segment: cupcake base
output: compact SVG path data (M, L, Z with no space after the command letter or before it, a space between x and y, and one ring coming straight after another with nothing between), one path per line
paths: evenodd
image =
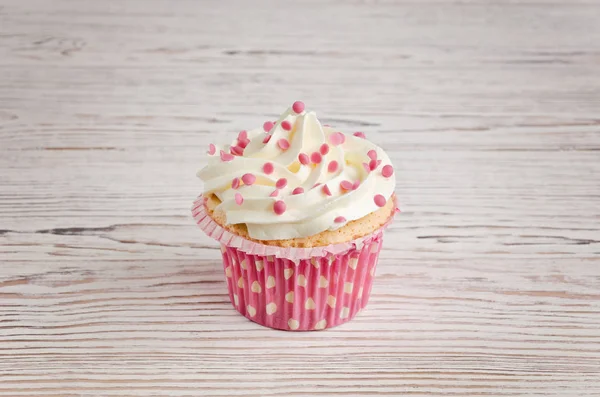
M367 303L370 295L375 269L382 243L383 232L391 222L397 210L393 195L393 210L386 222L368 234L351 240L324 246L297 248L263 244L249 240L226 229L212 218L204 197L199 196L192 207L192 212L198 226L208 235L221 243L224 270L230 299L235 309L250 320L267 327L291 331L321 330L342 324L352 319Z
M352 249L344 253L294 261L283 258L248 254L233 247L222 245L223 264L231 301L236 310L252 321L271 328L293 331L321 330L342 324L350 320L366 306L369 298L378 257L381 246L381 234L361 244L360 249Z

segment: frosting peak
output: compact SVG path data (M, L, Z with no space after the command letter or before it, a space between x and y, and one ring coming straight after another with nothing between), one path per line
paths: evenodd
M365 139L363 134L346 135L327 126L322 126L314 112L306 111L303 102L296 102L274 122L268 121L260 128L249 131L241 131L236 139L229 145L219 146L209 145L209 163L197 174L205 183L205 195L214 194L222 201L218 208L225 212L227 224L246 224L250 237L260 240L275 240L308 237L326 230L334 230L353 220L361 218L385 205L394 192L395 180L390 159L382 149Z

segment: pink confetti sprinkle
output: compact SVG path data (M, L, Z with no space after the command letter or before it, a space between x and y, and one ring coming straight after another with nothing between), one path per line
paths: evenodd
M328 167L328 171L331 173L336 172L338 168L338 162L334 160L330 162L329 161Z
M329 140L332 145L336 146L344 143L345 141L345 136L343 133L339 132L335 132L329 136Z
M270 121L266 121L263 125L263 128L265 132L269 132L274 127L274 123Z
M241 178L245 185L251 186L256 180L256 176L250 173L246 173Z
M385 165L382 169L382 175L387 178L391 176L392 176L394 171L392 166L390 165Z
M329 151L329 145L325 143L323 144L322 144L320 148L320 152L322 155L326 155Z
M368 157L373 160L376 160L377 158L377 152L374 150L369 150L367 153Z
M250 142L248 139L242 140L243 139L238 139L238 146L239 146L244 149L245 149Z
M301 164L306 165L308 165L310 162L309 156L308 155L304 153L300 153L298 156L298 160L299 160Z
M349 180L345 180L340 183L340 185L341 189L349 191L350 190L352 190L353 186L352 182L348 181Z
M285 150L289 149L290 145L289 141L287 139L283 138L277 141L279 148L285 151Z
M273 209L275 213L275 214L279 215L283 214L286 210L286 205L284 201L279 200L274 203Z
M271 197L277 197L279 195L279 191L280 190L276 189L268 196Z
M276 182L276 186L278 189L282 189L286 187L287 185L287 179L285 178L281 178Z
M355 132L353 135L360 138L365 139L366 139L366 137L364 133L362 132Z
M369 163L369 167L371 171L375 170L377 167L377 160L371 160Z
M216 153L216 149L215 145L211 143L210 145L209 143L209 148L207 153L210 155L214 155Z
M304 193L304 189L301 187L297 187L292 191L292 195L295 195Z
M368 174L371 170L369 164L368 164L364 162L362 163L363 167Z
M232 188L234 189L238 189L240 185L240 179L236 177L232 181Z
M328 196L331 196L332 194L330 190L327 185L323 185L322 190L323 193Z
M230 149L231 153L235 155L239 155L239 156L243 155L243 149L241 147L237 146L232 146Z
M346 222L346 218L342 216L339 216L334 219L335 224L336 223L342 223Z
M375 204L379 207L381 207L385 206L386 202L386 199L380 194L378 194L374 196L374 200Z
M243 197L239 192L235 194L235 201L237 205L242 205L242 204L244 201Z
M356 190L360 185L360 180L356 180L353 185L352 188L352 190Z
M274 171L274 167L272 163L270 162L266 162L263 166L263 172L268 175L272 173Z
M305 108L305 104L304 103L300 101L295 101L292 106L292 110L296 113L299 114L303 112Z
M232 154L226 153L222 150L220 152L220 156L221 160L225 162L231 161L235 158L234 157Z
M310 158L313 163L317 164L321 163L322 159L322 157L320 153L318 152L313 152Z
M267 144L270 140L272 136L273 135L267 135L263 140L262 142L265 144Z
M286 120L283 120L281 124L282 129L287 130L285 131L290 131L292 128L292 126L290 122Z
M313 189L321 185L321 183L315 183L312 188Z
M243 130L239 132L238 136L238 140L240 140L244 141L248 139L247 131L245 130Z

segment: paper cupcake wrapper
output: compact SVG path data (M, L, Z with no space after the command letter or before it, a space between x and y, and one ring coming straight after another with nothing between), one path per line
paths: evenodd
M393 220L393 214L390 218L384 225L370 234L347 242L318 247L302 248L290 248L266 245L251 241L230 232L213 220L208 213L205 204L205 199L201 194L194 202L192 208L192 214L197 224L208 236L216 240L227 247L232 247L251 255L274 256L280 258L285 258L294 261L316 257L341 254L354 249L360 249L363 244L367 244L372 240L380 236Z
M319 330L339 325L352 319L368 302L384 230L392 222L393 214L383 226L366 236L343 243L311 248L285 248L257 243L231 233L214 221L207 212L204 198L199 195L192 208L193 216L200 228L209 236L221 243L223 263L230 299L235 309L252 321L271 328L296 331Z
M278 329L296 331L319 330L339 325L350 320L367 304L370 294L378 256L381 246L381 235L361 245L361 249L353 249L342 254L304 259L295 262L285 258L249 254L235 248L222 245L223 264L230 298L234 308L250 320L265 326Z

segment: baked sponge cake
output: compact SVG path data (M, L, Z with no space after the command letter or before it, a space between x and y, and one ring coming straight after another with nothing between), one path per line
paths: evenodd
M307 111L302 102L296 102L275 121L266 121L261 128L240 132L230 144L221 145L209 144L208 164L197 173L204 183L204 191L194 204L192 212L199 226L210 236L220 242L226 279L232 304L242 314L251 320L269 327L287 330L318 330L341 324L353 318L367 304L384 230L397 212L394 169L387 154L359 132L348 134L320 123L314 112Z

